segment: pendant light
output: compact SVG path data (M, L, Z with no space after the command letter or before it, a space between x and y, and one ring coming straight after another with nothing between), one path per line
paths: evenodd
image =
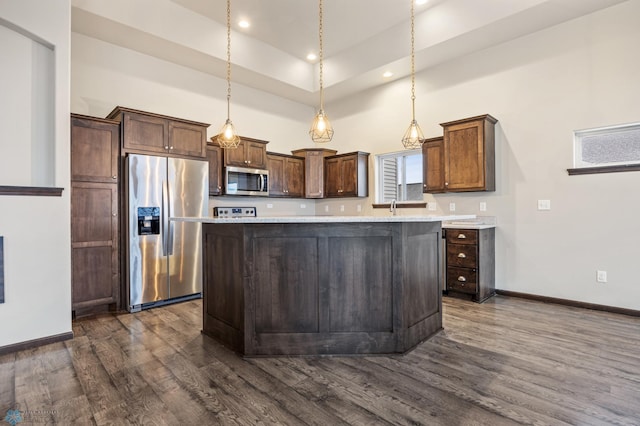
M240 138L237 133L230 119L231 78L231 23L230 0L227 0L227 71L226 75L227 85L227 119L220 132L215 138L216 140L222 148L231 149L237 148L240 142Z
M319 80L320 102L320 108L313 121L310 129L309 134L314 142L319 143L331 142L334 132L327 116L324 112L323 105L324 98L323 87L323 1L319 0Z
M410 149L414 149L419 148L424 141L424 136L415 118L415 66L414 43L415 45L414 28L414 0L410 0L411 6L411 91L412 113L412 120L409 127L403 137L402 142L405 148Z

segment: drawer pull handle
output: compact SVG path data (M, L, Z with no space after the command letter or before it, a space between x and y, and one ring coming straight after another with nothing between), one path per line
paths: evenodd
M456 279L460 282L466 282L466 278L464 276L460 276Z
M461 239L466 239L466 235L464 234L458 234L458 237L456 238Z
M466 255L463 253L459 253L457 257L460 258L466 258Z

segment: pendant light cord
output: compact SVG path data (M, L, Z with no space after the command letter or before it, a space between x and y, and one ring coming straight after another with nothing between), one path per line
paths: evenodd
M414 20L414 0L410 0L411 4L411 89L412 111L412 119L415 123L415 64L414 51L415 39L414 35L415 31Z
M231 87L231 15L230 4L231 0L227 0L227 73L226 77L227 81L227 120L231 119L230 118L230 109Z
M319 79L320 101L320 110L323 111L323 103L324 99L323 88L323 1L319 0Z

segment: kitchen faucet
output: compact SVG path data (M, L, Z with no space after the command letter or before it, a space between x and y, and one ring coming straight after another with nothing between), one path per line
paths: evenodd
M390 203L390 211L394 217L396 214L396 199L392 199Z

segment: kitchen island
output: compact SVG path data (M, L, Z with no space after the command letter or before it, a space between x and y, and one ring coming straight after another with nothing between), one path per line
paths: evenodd
M441 220L472 218L474 216L388 217L364 217L306 216L286 217L198 219L203 223L203 333L218 340L233 350L246 356L404 353L442 329Z

